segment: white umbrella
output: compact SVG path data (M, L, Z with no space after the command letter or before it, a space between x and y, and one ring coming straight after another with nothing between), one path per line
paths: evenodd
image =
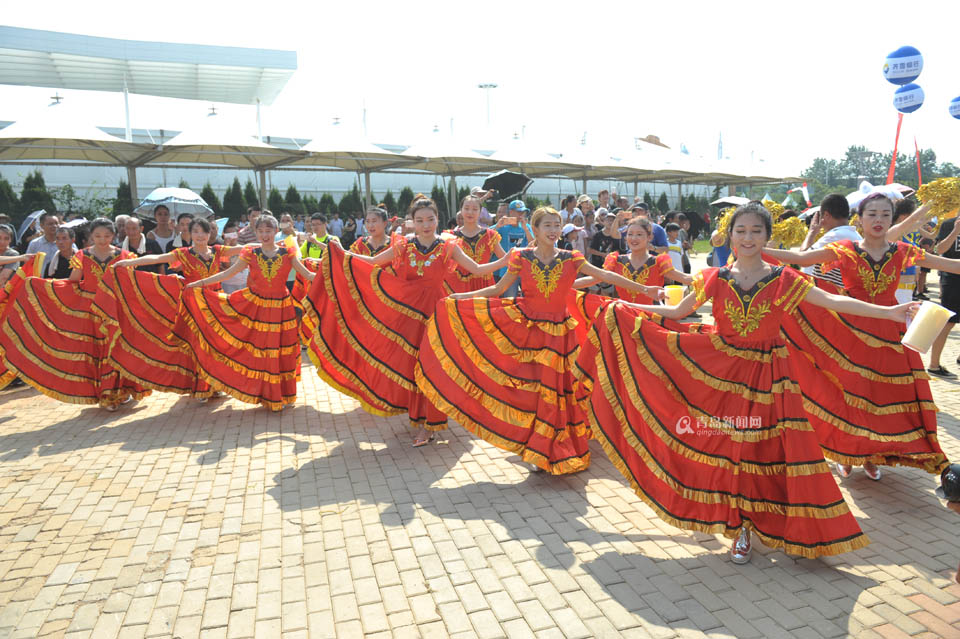
M41 210L35 211L29 214L22 223L17 233L16 241L19 242L28 228L46 211L42 209Z
M213 216L214 212L201 197L188 188L162 187L156 189L147 196L133 212L136 216L153 219L155 207L162 205L167 207L173 218L182 213L189 213L197 216L208 217Z

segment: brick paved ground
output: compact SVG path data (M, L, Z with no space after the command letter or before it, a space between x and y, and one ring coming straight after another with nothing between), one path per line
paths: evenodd
M960 517L946 510L933 494L934 478L914 469L887 469L880 484L857 472L840 486L873 544L860 551L822 560L797 560L757 545L752 565L734 566L727 560L728 541L680 531L660 522L627 487L595 443L593 464L587 472L564 478L530 474L517 460L454 426L439 444L413 450L403 420L371 417L349 399L325 386L306 366L298 406L279 415L230 400L201 405L171 395L156 395L114 414L57 403L28 390L0 392L0 637L285 637L584 637L591 636L664 637L728 636L745 637L960 637L960 586L951 581L960 553L956 546ZM960 459L960 382L933 381L945 450ZM960 350L960 334L950 340L944 362L952 363Z

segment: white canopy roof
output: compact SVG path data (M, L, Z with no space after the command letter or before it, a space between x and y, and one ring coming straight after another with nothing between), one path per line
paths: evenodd
M359 132L352 132L347 128L337 125L319 132L302 150L308 153L307 157L295 162L293 166L328 166L354 171L376 171L410 165L420 159L401 155L382 149L371 142Z
M422 142L407 149L400 155L409 158L416 159L407 168L454 176L501 169L506 168L504 164L480 154L466 147L449 137L438 133L435 133Z
M140 156L151 147L147 145L130 143L106 133L94 126L73 118L68 108L62 105L36 111L33 117L15 122L0 130L0 161L58 160L116 164L125 164Z
M233 125L221 116L208 116L198 125L179 134L158 148L157 153L143 159L152 163L203 164L212 164L252 169L269 168L289 163L305 156L305 152L278 148L262 142L252 135L243 134L239 127Z
M297 68L296 52L290 51L124 40L4 26L0 26L0 84L4 84L121 92L126 87L129 92L157 96L254 105L258 99L265 104L271 104Z

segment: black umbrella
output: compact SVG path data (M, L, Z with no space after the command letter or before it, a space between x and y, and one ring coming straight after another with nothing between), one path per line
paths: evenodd
M497 199L502 200L507 200L516 199L522 196L530 185L533 180L524 174L506 170L502 170L486 178L482 186L485 191L494 190L498 192Z

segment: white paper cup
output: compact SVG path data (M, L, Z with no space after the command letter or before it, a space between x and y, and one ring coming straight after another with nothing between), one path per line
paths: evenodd
M929 301L923 301L917 313L909 323L901 342L905 346L920 353L927 353L935 340L954 313L946 308Z

